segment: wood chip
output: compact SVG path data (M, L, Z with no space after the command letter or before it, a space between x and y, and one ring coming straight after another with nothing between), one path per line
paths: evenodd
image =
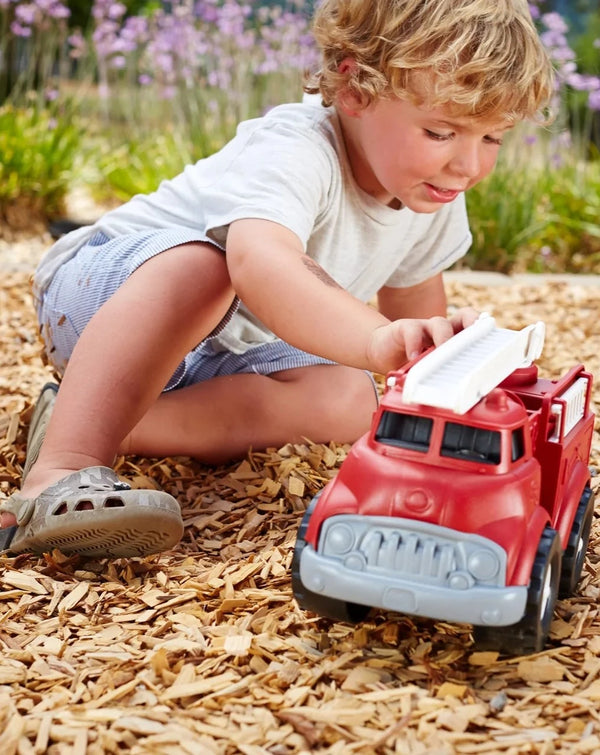
M84 581L77 584L58 604L58 611L68 611L74 609L86 595L89 589L89 583Z
M565 674L565 670L562 664L551 658L542 656L531 660L524 660L520 661L517 668L517 672L521 679L527 682L547 682L561 680Z

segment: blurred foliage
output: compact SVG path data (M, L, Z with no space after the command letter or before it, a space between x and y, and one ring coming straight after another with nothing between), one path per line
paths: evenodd
M139 193L148 193L154 191L162 180L171 178L181 172L185 166L213 152L222 145L215 143L209 147L203 142L190 145L170 128L155 136L128 140L117 143L114 138L96 140L88 145L86 151L88 155L87 163L90 171L93 165L93 176L89 174L94 195L97 199L110 202L114 200L122 202Z
M87 29L91 22L93 3L91 0L67 0L66 4L71 13L69 21L69 27L74 28ZM136 15L145 13L149 8L153 8L161 5L160 0L119 0L127 8L127 15Z
M507 273L518 271L600 273L600 161L596 152L588 159L583 159L580 151L563 146L560 150L550 136L528 143L518 130L512 138L493 173L467 193L467 205L474 240L471 251L461 264L478 269L494 270Z
M543 220L543 228L534 237L519 259L520 267L536 272L557 272L600 273L600 162L596 161L584 165L564 167L546 185L546 192L537 210L537 216Z
M591 74L600 74L600 46L598 46L597 41L600 37L600 7L596 12L588 17L585 29L573 39L572 46L575 51L578 67L583 72Z
M11 105L3 105L0 111L0 218L13 227L26 227L41 218L48 219L60 215L64 210L65 198L74 178L74 165L81 141L81 131L63 105L60 110L40 110L34 106L17 108Z

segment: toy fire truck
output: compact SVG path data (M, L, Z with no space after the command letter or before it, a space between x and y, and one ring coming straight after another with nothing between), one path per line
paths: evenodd
M300 607L337 620L361 621L373 607L446 621L472 623L476 645L516 654L540 651L546 642L557 598L571 595L581 576L592 523L594 502L590 482L589 458L594 419L590 406L592 376L579 364L557 380L539 378L534 360L540 356L544 338L544 323L533 324L520 331L497 328L493 318L485 314L473 325L399 371L390 374L370 431L354 444L335 478L313 499L300 526L292 564L292 583Z

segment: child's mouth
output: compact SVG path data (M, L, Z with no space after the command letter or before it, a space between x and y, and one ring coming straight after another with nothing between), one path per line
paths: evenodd
M460 191L455 189L447 189L439 187L429 183L424 183L425 186L432 201L445 203L446 202L451 202L459 195Z

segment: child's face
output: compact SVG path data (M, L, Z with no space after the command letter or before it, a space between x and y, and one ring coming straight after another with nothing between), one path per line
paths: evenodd
M400 99L382 99L372 103L365 108L353 111L341 106L340 113L348 152L355 179L361 188L383 203L394 206L400 202L415 212L432 213L487 176L493 169L504 134L510 126L507 122L477 119L471 116L457 116L447 107L425 108Z

